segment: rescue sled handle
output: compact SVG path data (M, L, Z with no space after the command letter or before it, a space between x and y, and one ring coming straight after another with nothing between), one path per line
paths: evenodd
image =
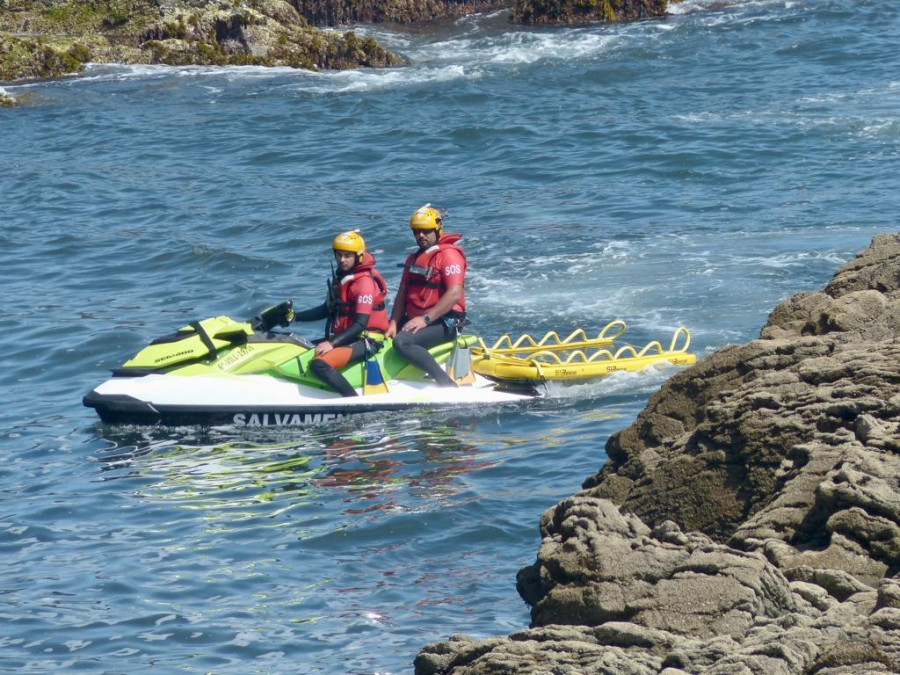
M690 345L690 334L686 328L680 327L674 332L668 350L656 339L639 349L631 344L615 345L613 340L625 331L625 323L619 319L607 325L595 339L589 339L581 328L561 340L556 332L547 333L540 341L525 335L514 341L506 335L496 342L494 348L490 348L479 338L480 346L472 348L473 368L476 372L499 382L540 383L552 380L585 380L602 377L617 371L637 371L657 364L690 365L696 362L696 355L687 352Z
M639 350L631 345L623 345L614 352L601 347L589 354L581 347L572 349L569 345L562 347L556 346L550 349L542 349L529 353L526 362L539 362L561 364L583 364L632 358L642 358L662 355L685 354L690 346L690 335L687 329L680 326L674 333L667 351L659 341L651 341ZM485 353L488 358L500 361L505 360L506 352L499 353L489 350ZM512 362L522 363L521 358L511 357ZM569 352L565 357L560 355L561 350ZM479 348L474 348L473 352L480 353ZM589 346L596 346L596 341ZM679 339L684 343L679 345Z
M615 339L622 335L627 327L624 321L617 319L607 324L595 338L588 338L583 328L576 329L565 338L561 339L556 331L551 331L545 334L538 342L528 334L524 334L513 341L507 333L497 339L493 346L488 349L483 339L479 338L480 347L474 348L482 350L485 354L496 355L508 355L532 353L539 351L554 351L607 346L612 345Z

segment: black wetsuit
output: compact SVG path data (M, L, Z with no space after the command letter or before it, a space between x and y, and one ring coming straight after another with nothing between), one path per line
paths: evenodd
M393 347L403 358L413 365L427 372L438 385L442 386L454 387L458 386L437 363L427 350L435 345L453 340L456 335L456 329L450 322L439 319L415 333L400 330L393 339ZM404 323L409 319L404 318Z
M351 355L348 363L361 361L365 358L367 345L365 340L359 338L360 334L365 331L369 321L369 315L362 314L356 314L347 329L332 337L329 341L333 347L348 346L351 350ZM321 358L313 358L309 365L310 371L320 380L345 397L357 396L357 392L340 372ZM328 318L329 314L326 302L321 305L307 310L295 312L293 321L314 321Z

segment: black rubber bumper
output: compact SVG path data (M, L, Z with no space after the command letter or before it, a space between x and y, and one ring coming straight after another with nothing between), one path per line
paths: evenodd
M106 423L121 424L155 424L161 421L160 413L149 403L124 395L102 395L93 390L83 397L83 405L95 409L101 420Z

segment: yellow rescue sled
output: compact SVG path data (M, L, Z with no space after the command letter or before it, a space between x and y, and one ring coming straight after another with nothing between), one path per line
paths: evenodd
M652 341L639 350L628 344L616 347L615 341L627 330L623 320L611 321L595 338L589 338L583 329L577 329L563 339L553 330L536 341L526 333L515 340L504 334L490 348L479 337L479 345L471 348L473 369L479 374L501 382L538 383L554 380L585 380L603 377L617 371L638 371L657 364L691 365L696 362L696 355L687 352L690 342L690 333L683 327L676 329L667 350L657 341Z

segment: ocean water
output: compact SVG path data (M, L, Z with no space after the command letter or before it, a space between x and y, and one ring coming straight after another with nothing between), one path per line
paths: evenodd
M63 80L4 87L25 105L0 112L0 283L5 331L0 338L0 448L0 671L23 673L409 673L419 647L457 632L483 638L527 627L528 609L515 592L515 572L536 558L539 516L603 465L606 438L631 422L672 369L660 369L572 387L553 386L545 398L522 408L386 415L304 429L258 430L103 426L80 398L149 340L197 318L223 313L242 318L287 297L304 307L319 303L329 267L328 242L340 230L359 227L392 285L413 242L406 223L413 209L427 201L447 208L447 230L462 233L471 264L467 290L475 331L485 337L599 328L615 318L627 321L629 342L668 341L677 326L689 328L697 355L756 337L773 306L796 291L818 289L877 233L896 230L900 203L900 6L868 0L765 0L725 3L688 0L664 20L623 25L531 30L509 27L503 13L409 29L363 28L410 58L411 66L395 70L315 73L288 70L98 66ZM322 328L310 323L299 330L311 338Z

